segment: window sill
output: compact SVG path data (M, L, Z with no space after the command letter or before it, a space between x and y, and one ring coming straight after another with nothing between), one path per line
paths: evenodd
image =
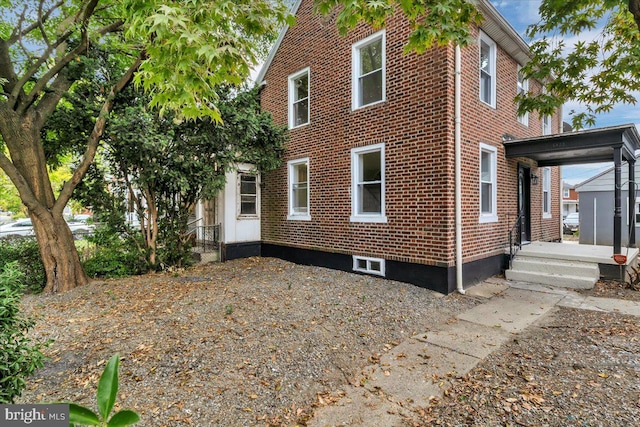
M387 217L378 215L376 216L353 215L352 215L350 218L350 222L376 223L387 223Z
M238 215L237 218L239 220L257 220L259 219L259 215Z
M382 104L386 102L386 98L383 98L382 100L359 106L353 106L352 104L352 112L353 112L377 105Z
M491 104L481 99L479 99L480 103L491 108L495 110L497 110L497 108L495 104Z
M548 213L543 213L543 214L542 218L545 219L552 219L552 214Z
M311 122L307 122L302 124L294 126L290 126L289 129L290 130L301 128L302 128L309 125L310 123Z
M498 216L496 215L481 215L479 218L479 223L494 223L499 221Z
M298 221L311 221L311 216L309 215L288 215L287 218L287 220Z

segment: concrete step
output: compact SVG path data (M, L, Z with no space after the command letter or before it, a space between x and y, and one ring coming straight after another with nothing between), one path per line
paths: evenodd
M567 274L558 274L539 272L511 270L507 270L505 273L506 278L509 280L542 284L560 287L564 287L578 289L592 289L598 279L598 278L571 275Z
M531 257L518 255L512 264L512 270L517 271L524 271L545 273L552 274L580 276L599 278L599 266L595 263L590 263L571 261L553 260L546 258Z

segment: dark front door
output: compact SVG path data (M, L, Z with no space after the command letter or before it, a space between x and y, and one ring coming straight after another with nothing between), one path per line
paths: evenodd
M531 238L531 222L530 218L531 212L530 205L531 207L531 197L530 199L531 189L530 168L523 165L518 165L518 213L521 219L520 227L521 239L521 243L530 242Z

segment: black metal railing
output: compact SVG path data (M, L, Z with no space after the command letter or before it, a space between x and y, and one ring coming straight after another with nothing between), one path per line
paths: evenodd
M512 262L515 257L517 253L522 247L522 234L524 218L523 214L519 214L514 224L509 231L509 268L513 267L512 266Z
M192 226L189 230L189 234L193 236L193 250L200 252L211 252L219 250L220 244L220 231L221 225L217 223L216 225L202 226Z

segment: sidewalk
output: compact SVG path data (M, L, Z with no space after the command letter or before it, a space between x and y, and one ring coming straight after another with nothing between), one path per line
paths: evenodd
M443 396L445 382L437 380L453 372L457 375L464 375L483 359L504 343L543 317L556 306L605 311L614 311L624 314L640 316L640 302L601 298L585 297L569 289L490 278L486 281L469 289L466 296L481 298L485 302L458 315L455 320L432 331L414 336L395 347L381 357L379 363L365 368L360 385L345 386L343 397L335 404L319 408L307 425L311 427L356 426L403 426L403 415L408 415L412 407L427 407L431 398Z

